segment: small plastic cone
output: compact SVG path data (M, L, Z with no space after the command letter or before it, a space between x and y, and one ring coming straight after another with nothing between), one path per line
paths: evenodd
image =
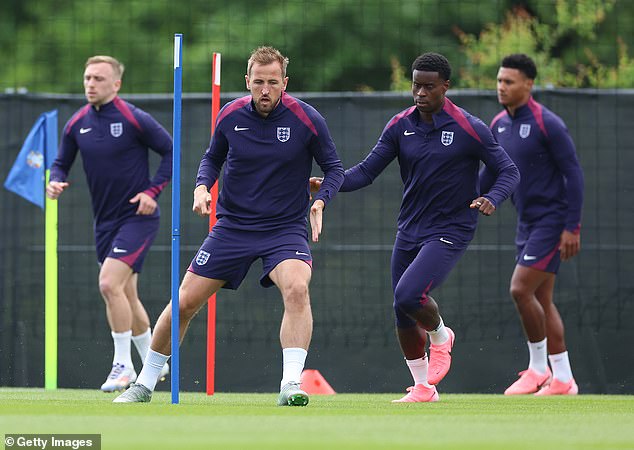
M318 370L312 369L307 369L302 372L301 379L301 389L310 395L332 395L336 393L329 383L325 379Z

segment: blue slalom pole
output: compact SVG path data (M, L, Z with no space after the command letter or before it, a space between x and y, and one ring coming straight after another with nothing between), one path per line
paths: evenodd
M179 256L180 246L180 186L181 146L181 114L182 92L182 34L178 33L174 35L174 87L173 110L173 161L172 184L172 235L171 258L171 361L171 404L179 404L179 292L180 276L179 272L180 260Z

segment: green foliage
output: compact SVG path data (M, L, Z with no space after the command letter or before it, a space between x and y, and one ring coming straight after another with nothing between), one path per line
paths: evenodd
M590 64L584 67L583 79L587 79L589 84L594 87L605 88L634 87L634 60L628 56L628 48L624 41L619 38L618 42L619 56L617 66L608 66L602 65L596 56L587 48L586 51Z
M392 57L391 59L392 75L391 79L392 81L390 87L392 91L406 91L412 88L412 84L411 75L409 70L406 71L404 67L400 63L396 57Z
M539 80L542 85L569 85L574 79L570 74L566 73L560 61L549 56L549 52L553 44L552 38L547 25L541 23L522 8L518 8L508 12L502 25L488 24L478 37L456 30L470 65L461 68L461 87L493 89L496 83L496 76L500 61L505 55L513 53L526 53L534 59L539 69Z
M608 58L602 58L597 52L604 53L601 46L597 46L597 31L616 5L616 0L586 0L582 2L570 0L557 0L552 9L541 9L546 18L542 20L519 6L506 14L504 22L500 24L488 24L478 37L459 31L458 36L470 64L461 69L461 87L493 88L500 60L505 55L513 53L526 53L536 61L539 73L537 83L544 86L595 87L634 87L634 64L628 53L628 46L621 36L615 35L613 44L618 50L618 58L614 64L605 63ZM576 56L572 64L566 64L566 59L558 56L571 52ZM548 14L554 15L554 22L550 19Z
M551 1L534 0L523 2L524 6L517 6L506 12L500 21L487 23L479 33L470 33L457 26L454 31L461 45L465 60L462 65L457 66L458 73L452 82L455 87L493 89L500 61L506 54L525 52L535 60L539 70L537 84L545 86L592 87L603 88L634 87L634 64L628 50L633 43L634 27L630 19L634 13L634 3L614 0L557 0ZM408 90L409 73L399 79L400 66L393 64L392 87L396 90Z
M244 76L247 58L253 48L265 44L277 46L290 57L290 91L324 91L387 90L390 85L390 58L394 57L408 65L421 52L429 50L442 51L454 59L460 55L450 24L459 23L465 30L476 33L487 22L496 20L496 7L482 8L472 0L316 0L312 1L286 0L253 2L249 0L189 0L185 3L166 0L95 0L88 2L77 0L38 1L33 0L4 0L8 5L0 16L0 58L8 63L0 67L0 90L24 86L31 91L82 93L81 74L86 57L96 54L112 54L127 65L122 92L172 92L172 55L173 33L184 33L184 91L189 92L210 92L211 52L222 52L222 91L245 91ZM511 0L496 0L491 5L505 5Z
M275 45L291 58L289 71L291 91L409 90L409 65L416 56L429 50L446 54L455 69L454 87L491 87L498 60L505 52L526 51L539 60L541 84L584 86L631 86L631 59L627 52L634 44L634 0L523 0L524 9L512 9L517 0L312 0L263 0L256 3L249 0L189 0L185 2L166 0L54 0L3 0L0 4L0 58L6 63L0 66L0 91L22 87L38 92L82 92L81 74L86 57L96 54L110 54L122 60L127 68L122 92L172 92L173 34L184 33L184 92L209 92L212 52L222 53L222 91L243 91L246 60L252 48L265 44ZM398 79L393 71L402 66L406 68Z
M604 21L608 13L614 6L617 0L556 0L555 6L556 12L556 21L558 26L551 30L556 37L560 37L570 32L574 32L583 38L590 39L596 38L596 25Z

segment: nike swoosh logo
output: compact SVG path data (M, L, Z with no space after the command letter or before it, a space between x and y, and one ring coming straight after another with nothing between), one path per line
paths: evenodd
M453 245L454 243L444 238L440 238L439 240L444 243L448 244Z
M114 253L127 253L127 250L118 248L119 247L114 247L113 250Z
M416 133L414 132L410 132L407 130L405 130L403 134L406 136L414 135Z
M307 253L296 251L296 255L301 256L299 255L304 256L309 256L309 254Z
M234 131L238 132L241 131L249 130L249 128L247 127L238 127L237 124L234 128Z
M498 133L501 133L505 131L506 129L506 127L498 127L497 129Z
M91 128L80 128L80 134L84 134L89 132L93 129Z
M537 256L525 255L524 254L523 259L526 261L532 260L536 260L537 258Z

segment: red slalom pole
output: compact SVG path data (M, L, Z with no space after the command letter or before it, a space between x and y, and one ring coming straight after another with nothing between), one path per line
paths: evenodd
M216 293L208 298L207 331L207 360L206 383L206 389L207 395L213 395L215 391L215 360L216 338ZM211 123L211 135L213 136L215 129L216 122L220 107L221 54L213 52L212 65L212 100ZM212 201L211 204L211 211L209 219L209 231L211 232L216 222L216 206L218 194L218 182L213 185L211 192Z

